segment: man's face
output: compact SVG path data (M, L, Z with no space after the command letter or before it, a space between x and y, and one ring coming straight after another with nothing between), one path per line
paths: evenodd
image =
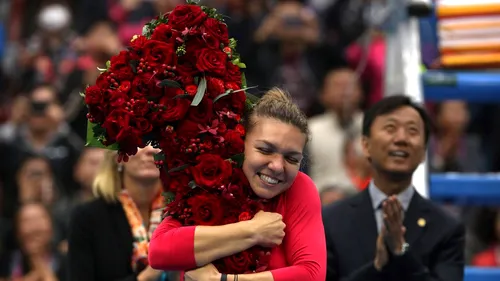
M35 131L44 131L49 129L53 125L53 121L48 113L51 108L52 107L56 106L55 101L55 94L53 90L49 88L39 88L34 90L30 99L29 124L30 128Z
M325 79L322 97L322 103L327 109L340 112L347 108L351 110L357 109L359 103L362 97L362 94L360 86L353 72L348 69L343 69L341 70L337 70L329 73Z
M425 136L424 123L418 112L410 106L404 106L390 113L379 116L373 122L370 132L370 136L363 137L363 150L366 157L370 159L373 167L376 170L396 175L411 175L421 162L424 160L426 147L425 144Z

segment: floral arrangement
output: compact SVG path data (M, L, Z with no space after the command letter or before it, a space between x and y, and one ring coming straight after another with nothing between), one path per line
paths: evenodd
M125 161L137 152L137 148L149 145L160 148L162 152L154 157L160 171L166 202L166 214L178 220L184 225L222 225L251 219L256 212L268 209L272 203L256 198L241 168L243 159L245 130L242 121L246 110L254 105L256 98L246 93L246 81L241 69L245 67L236 51L236 41L229 38L227 28L222 16L213 9L199 5L191 0L144 25L142 34L133 37L127 49L112 57L97 79L95 85L87 87L83 95L88 109L88 132L87 145L117 150L119 161ZM265 271L268 266L270 249L255 246L247 251L213 262L221 273L244 273Z

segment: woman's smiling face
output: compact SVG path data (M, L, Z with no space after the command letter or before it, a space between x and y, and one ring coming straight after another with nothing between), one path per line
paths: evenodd
M245 141L245 160L243 166L243 170L250 183L252 189L257 196L266 199L270 199L280 194L291 186L297 176L303 156L303 150L306 143L306 135L293 125L285 123L277 119L262 117L255 117L254 121L254 125L247 135Z

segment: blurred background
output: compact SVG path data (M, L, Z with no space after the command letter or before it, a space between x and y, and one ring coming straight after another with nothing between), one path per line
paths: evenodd
M36 258L40 251L46 251L61 261L49 267L60 280L64 280L64 262L69 215L73 207L92 198L91 182L104 156L102 149L84 147L86 130L86 109L79 94L86 86L95 82L100 67L113 55L124 49L132 36L141 33L144 22L185 2L181 0L0 0L0 280L19 280L27 272L20 272L23 263L44 264ZM276 85L285 88L309 117L312 136L304 169L316 183L325 205L365 189L370 179L369 165L362 156L359 139L363 110L381 98L384 92L386 35L383 30L368 28L363 19L365 0L202 0L226 15L231 37L237 38L239 51L247 66L246 75L249 85L257 85L260 92ZM500 66L500 1L487 0L463 1L438 1L433 16L420 20L425 102L435 121L435 131L429 145L430 197L464 222L468 231L466 253L468 265L478 267L500 267L500 181L495 173L500 171L500 102L500 75L493 71Z

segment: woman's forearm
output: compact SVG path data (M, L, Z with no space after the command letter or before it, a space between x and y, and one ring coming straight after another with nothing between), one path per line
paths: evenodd
M243 251L257 244L250 220L221 226L197 226L195 230L194 245L194 253L197 266L203 266L220 258L226 257Z
M258 240L254 234L256 232L251 221L246 221L220 226L196 226L184 227L178 222L172 219L166 218L158 227L155 231L149 245L149 261L152 268L168 271L183 271L203 266L213 261L245 250L257 244Z

